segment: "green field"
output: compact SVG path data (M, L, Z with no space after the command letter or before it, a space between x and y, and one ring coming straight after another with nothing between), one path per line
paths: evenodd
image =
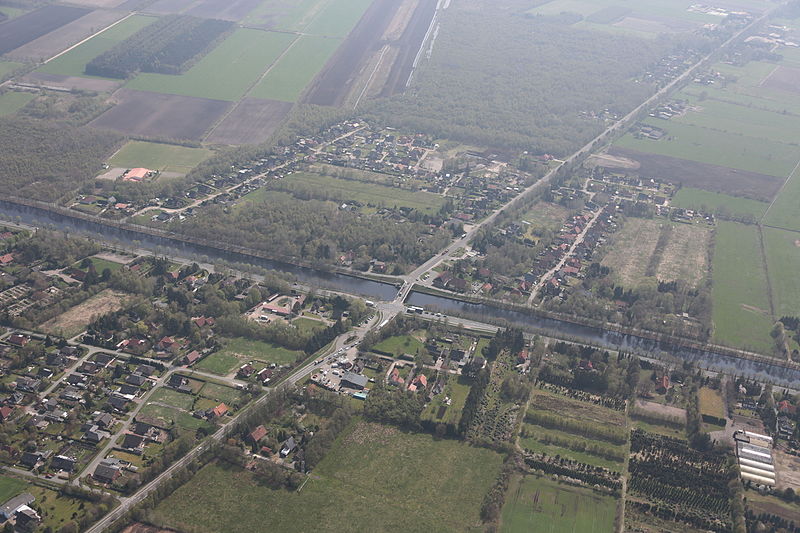
M291 364L295 362L302 352L287 349L271 343L260 341L256 341L243 338L227 338L223 340L223 348L219 353L232 356L243 356L244 359L255 359L269 363L273 362L280 365Z
M543 453L549 456L560 456L575 461L619 472L624 469L624 463L583 451L578 451L554 444L549 444L539 439L549 436L559 437L563 439L590 444L589 440L563 432L552 430L526 423L522 425L535 436L520 437L520 446L524 449L528 449L537 453Z
M151 393L147 401L162 403L180 409L191 410L194 403L194 399L191 395L179 392L169 388L159 387Z
M37 96L35 93L10 91L0 94L0 116L6 116L14 113L20 109Z
M742 348L747 347L766 353L771 353L773 343L769 335L772 324L768 299L769 289L763 266L757 227L731 222L719 221L716 229L713 265L713 279L712 298L713 304L714 340L719 343Z
M559 483L544 477L531 476L515 476L510 483L502 513L500 531L507 533L613 533L616 511L616 502L612 497L596 493L590 490Z
M239 28L222 43L186 72L178 76L152 73L141 73L127 83L126 88L162 93L234 101L242 97L264 72L280 55L295 37L289 34Z
M300 491L274 490L256 482L249 472L212 463L199 471L193 480L177 490L156 508L155 515L167 525L181 529L201 532L306 531L347 531L462 532L480 526L479 510L484 496L494 481L502 462L502 456L492 451L451 440L437 440L426 434L405 433L393 428L375 424L357 423L343 433Z
M220 351L211 354L205 357L194 365L193 368L221 375L225 375L230 373L243 363L234 355Z
M422 353L425 349L422 341L418 340L415 336L407 335L389 337L372 347L374 350L398 356L405 354L415 355L418 351Z
M311 319L309 318L301 317L292 321L291 324L298 328L299 331L306 333L306 332L311 333L314 331L327 328L326 324L318 320Z
M149 417L156 418L162 420L166 426L173 424L184 429L191 430L195 430L204 426L208 427L210 424L204 420L193 417L189 412L150 403L149 403L140 410L139 415Z
M220 384L210 382L206 382L200 390L200 396L212 400L216 403L220 402L225 403L229 406L233 406L239 402L241 398L241 393L237 390L231 387Z
M122 264L97 257L90 257L89 259L93 265L97 273L100 274L106 269L108 269L113 272L122 268Z
M757 219L763 215L769 205L767 203L751 199L731 196L714 192L688 187L683 187L676 193L671 202L673 206L687 209L700 210L707 212L715 213L723 211L735 215L751 215Z
M304 33L321 36L344 38L349 34L362 16L373 0L330 0L327 4L314 18L309 25L305 28Z
M444 197L423 191L412 191L370 183L361 182L342 179L310 173L293 173L286 181L291 185L298 185L300 190L307 188L317 191L324 191L328 193L331 200L344 202L353 201L377 207L397 208L406 207L418 210L423 213L432 214L436 213L444 203Z
M462 376L450 376L447 384L443 392L435 396L422 413L422 418L436 422L458 424L461 418L462 411L471 387L470 380ZM443 415L440 419L438 414L443 405L446 409ZM445 397L450 398L450 406L446 405L444 401Z
M768 211L764 220L765 224L790 230L800 231L800 167L798 167L782 189L774 203Z
M800 233L768 228L764 228L765 246L770 279L772 285L776 316L796 316L800 315L800 267Z
M266 25L272 29L292 31L302 31L311 22L318 11L323 7L325 0L268 0L263 2L249 14L241 23L248 25Z
M5 502L10 499L27 490L28 485L24 481L14 478L4 476L0 476L0 501Z
M201 162L213 155L213 151L202 148L196 148L140 141L129 141L107 162L111 167L132 168L142 167L163 172L174 172L186 174Z
M303 36L297 40L280 60L275 64L264 78L253 90L248 96L290 102L295 102L303 92L306 87L324 65L339 45L339 40L313 36Z
M91 77L84 74L85 64L156 20L152 17L134 15L99 34L65 54L49 62L38 69L40 72L59 75Z
M0 79L24 65L20 63L8 61L0 61Z
M664 129L668 133L660 140L638 139L629 133L616 142L617 146L655 154L674 157L779 177L785 179L800 159L800 147L755 137L714 130L682 123L672 120L649 119L642 122Z

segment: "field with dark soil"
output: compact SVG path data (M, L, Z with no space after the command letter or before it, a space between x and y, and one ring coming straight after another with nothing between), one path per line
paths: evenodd
M254 144L264 142L275 132L292 107L291 102L285 102L252 98L246 98L236 105L232 112L213 130L206 140L212 143L235 145L248 144Z
M775 196L783 183L781 179L772 176L677 158L641 152L625 148L614 147L609 150L610 154L635 160L641 164L639 171L642 175L653 176L673 183L678 182L686 186L737 196L742 196L758 200L769 201Z
M90 123L91 126L113 130L128 134L177 139L200 140L208 129L222 116L231 104L225 101L145 92L126 89L122 89L114 95L118 104Z
M399 53L393 64L387 80L380 96L389 96L404 91L414 67L414 62L429 28L434 14L435 16L437 0L422 0L418 5L409 23L397 44L399 48Z
M335 106L340 105L350 92L357 75L359 67L363 64L364 59L375 50L381 37L396 13L399 3L392 0L375 0L365 13L359 22L329 61L314 83L304 102L318 105Z
M5 54L89 13L89 9L56 5L52 5L41 8L8 21L0 25L0 54Z
M218 0L204 0L189 10L187 14L198 17L205 18L211 18L232 21L236 21L240 20L261 3L261 0L228 0L221 2Z

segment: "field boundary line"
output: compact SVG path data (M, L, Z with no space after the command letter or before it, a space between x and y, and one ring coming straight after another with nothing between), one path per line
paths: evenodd
M771 318L775 320L775 309L773 293L773 287L770 276L765 246L764 241L763 226L760 224L757 225L760 252L762 265L764 270L768 292L767 292Z
M138 14L138 12L132 12L127 15L113 23L93 34L89 36L52 57L44 61L42 64L46 64L55 59L69 52L88 41L97 36L117 25L123 22L134 15Z
M774 69L766 76L764 77L758 85L759 88L762 88L767 81L771 78L780 67L780 65L776 65Z
M229 117L248 96L265 78L280 61L296 44L300 39L302 35L298 34L295 38L284 50L266 69L257 80L250 85L245 92L236 103L213 124L202 138L202 142L205 142L222 123L225 119Z
M365 83L364 87L355 102L353 106L354 111L369 88L376 73L382 64L386 52L390 49L390 45L385 45L382 50L377 62L372 72L369 77Z
M777 200L783 192L786 187L791 179L793 178L800 168L800 158L792 171L791 171L779 190L762 216L759 223L763 223L766 219L767 216Z

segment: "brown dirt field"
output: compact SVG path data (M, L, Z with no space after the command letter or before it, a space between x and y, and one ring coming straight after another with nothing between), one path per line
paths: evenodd
M80 333L91 321L93 317L123 308L123 302L127 299L127 295L107 289L89 299L41 325L40 329L48 333L62 333L68 338Z
M798 513L796 509L792 508L792 505L779 500L776 496L769 496L763 495L751 490L746 490L744 494L747 499L747 508L757 514L765 513L777 515L789 520L798 521Z
M800 94L800 69L783 66L778 66L773 72L763 83L763 87L770 89L780 90L797 94Z
M784 490L787 488L791 488L796 492L800 491L800 457L794 456L780 450L774 450L773 455L776 465L778 488ZM797 510L800 514L800 509Z
M213 143L233 145L250 144L255 144L267 141L278 128L292 107L292 103L279 101L251 98L245 98L233 110L207 137L206 141Z
M686 413L685 409L661 404L640 399L636 399L636 407L644 411L648 411L658 415L672 417L676 417L685 420L686 418Z
M128 134L177 139L201 140L206 132L233 104L229 102L217 100L146 92L122 88L112 98L118 103L89 124L94 127L113 130Z
M695 287L704 279L708 270L708 249L711 244L712 230L708 227L684 224L675 224L673 228L668 242L656 271L656 277L662 281L671 281L681 279Z
M48 59L124 17L126 13L115 11L97 10L67 24L10 52L7 56L13 59L30 59L36 61Z
M204 0L186 13L197 17L218 19L232 21L239 21L260 4L262 0L227 0L223 2L219 0Z
M620 284L626 287L635 287L643 280L651 257L655 250L662 222L647 219L629 218L623 227L609 238L611 249L602 261L602 265L611 268L612 274Z
M429 28L432 20L435 15L437 0L420 0L420 1L396 46L399 48L398 57L394 62L386 83L380 96L389 96L403 92L414 67L414 62Z
M40 86L59 87L71 90L75 89L99 92L114 92L122 83L109 80L85 78L52 74L37 72L33 72L18 80L22 83Z
M595 154L589 157L586 164L607 168L629 169L634 170L639 168L640 164L634 160L622 157L617 157L605 153Z
M536 390L531 398L530 409L540 411L548 411L554 414L559 414L567 418L584 421L588 421L600 424L606 424L618 427L624 427L626 422L624 413L583 401L544 391Z
M366 59L370 57L393 18L399 6L395 0L375 0L366 11L358 23L315 79L305 98L303 103L328 106L341 106L350 93Z
M769 202L778 192L783 183L782 179L762 174L702 163L666 156L645 153L625 148L614 147L609 150L610 155L623 157L640 162L640 175L658 178L666 181L726 194L745 197Z
M383 40L389 42L397 40L401 37L412 17L414 12L417 7L420 0L404 0L398 9L395 16L390 23L383 36Z
M0 37L0 54L6 54L51 32L88 14L90 10L83 8L56 5L52 5L37 9L4 23Z

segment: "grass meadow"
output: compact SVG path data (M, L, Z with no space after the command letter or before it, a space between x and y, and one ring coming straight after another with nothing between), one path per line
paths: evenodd
M37 96L36 94L25 92L10 91L0 95L0 116L11 115L20 109ZM2 75L0 72L0 78Z
M682 187L675 195L671 201L672 206L714 213L721 211L726 211L731 214L740 215L751 215L757 219L764 214L769 204L756 200L728 195L689 187Z
M770 278L772 285L776 316L800 316L800 277L798 273L800 266L800 237L799 233L770 228L764 228L765 247Z
M213 151L202 148L196 148L149 142L141 141L128 141L108 162L112 167L131 168L143 167L148 169L186 174L201 162L213 155Z
M274 490L258 483L249 472L220 463L213 463L200 470L194 478L163 501L155 510L155 517L169 526L201 532L304 531L401 531L414 532L445 531L462 532L480 525L479 511L482 499L494 481L502 462L501 454L453 440L436 440L432 435L408 433L382 425L356 422L342 434L327 455L314 471L301 491Z
M789 230L800 231L800 167L798 167L787 182L777 198L766 214L763 222L767 225Z

